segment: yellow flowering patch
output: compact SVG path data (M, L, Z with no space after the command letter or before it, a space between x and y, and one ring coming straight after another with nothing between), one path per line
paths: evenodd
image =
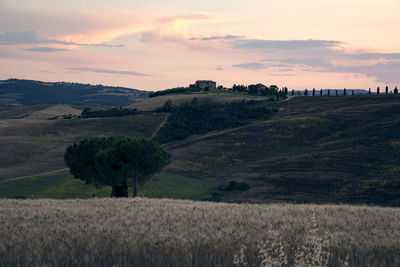
M283 118L280 120L284 121L298 123L304 122L319 123L326 123L330 121L330 120L315 116L305 116L301 117L293 117Z
M174 171L198 171L200 170L202 166L201 162L185 161L173 161L172 163L168 165L165 169L167 170Z
M400 148L400 141L398 140L393 140L389 142L389 145L394 148Z
M246 142L244 141L242 142L238 142L234 143L234 146L238 147L246 144Z

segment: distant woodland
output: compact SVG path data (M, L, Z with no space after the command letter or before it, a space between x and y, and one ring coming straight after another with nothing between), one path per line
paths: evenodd
M34 105L47 104L72 103L77 104L81 103L88 104L95 104L107 106L119 106L129 104L139 99L148 98L148 92L129 88L75 83L59 82L44 82L31 80L9 79L0 81L0 105Z

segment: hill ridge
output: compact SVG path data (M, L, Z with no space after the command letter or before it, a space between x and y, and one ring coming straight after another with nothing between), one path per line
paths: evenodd
M70 103L77 102L91 104L98 104L108 106L120 106L129 104L139 99L148 98L149 92L130 88L114 86L93 85L80 83L68 82L46 82L34 80L19 79L0 80L0 105L30 105L51 104Z

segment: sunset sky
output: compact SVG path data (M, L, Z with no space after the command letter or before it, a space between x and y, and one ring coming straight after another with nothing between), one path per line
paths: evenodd
M146 90L158 90L187 85L199 79L211 79L222 85L229 87L234 84L265 83L297 89L314 88L371 88L400 85L400 0L250 0L246 1L232 0L180 0L85 0L56 1L52 0L0 0L0 79L19 78L49 81L61 81L123 86Z

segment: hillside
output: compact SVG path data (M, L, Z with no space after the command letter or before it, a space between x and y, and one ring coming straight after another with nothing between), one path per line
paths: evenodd
M39 266L43 265L60 266L398 266L400 262L400 208L390 208L323 205L294 205L272 204L267 205L231 204L138 198L133 199L49 200L0 200L0 220L2 224L0 231L0 266Z
M140 114L133 116L98 118L94 118L50 119L58 116L67 118L71 115L76 115L80 114L82 107L66 105L42 105L40 106L19 106L0 109L0 181L14 178L22 176L28 176L40 173L62 169L66 168L63 157L66 147L70 144L86 137L95 136L125 135L150 136L164 118L165 114Z
M125 106L127 108L135 108L139 110L146 111L153 110L157 108L162 106L166 101L171 100L174 105L179 105L185 102L189 102L195 97L202 101L211 101L225 103L234 101L247 100L260 100L265 99L265 97L255 96L251 96L246 94L224 93L217 93L219 94L211 93L188 93L186 94L172 94L159 96L141 100L135 102Z
M130 88L95 85L60 82L45 82L29 80L11 79L0 81L0 105L36 105L49 104L72 103L74 102L90 104L98 104L108 106L122 106L140 99L148 98L148 92Z
M262 119L246 121L247 125L194 135L182 140L168 143L163 145L172 155L172 162L164 171L139 191L141 196L156 197L165 197L220 201L315 203L358 203L399 206L400 202L400 97L394 95L329 97L295 97L279 102L257 102L256 106L261 105L278 111ZM11 182L2 184L1 196L19 196L68 198L73 197L109 196L109 188L98 192L88 185L77 184L67 173L62 157L67 145L86 136L111 135L125 135L156 136L172 124L178 127L182 116L169 116L167 112L152 113L147 111L138 115L114 118L82 118L51 120L43 119L51 114L69 112L80 107L51 106L39 106L0 108L0 163L0 180ZM140 104L144 110L161 106L169 99L176 105L187 99L191 100L194 95L173 95L151 98L131 105ZM210 99L217 102L231 101L246 96L215 94L204 94L205 100ZM55 170L65 170L59 174L40 174ZM27 178L17 182L9 181L22 176ZM204 124L210 116L198 117ZM183 118L190 121L195 119Z
M207 134L190 137L184 140L167 144L166 148L173 154L173 160L166 170L174 173L221 183L230 181L245 182L251 186L249 190L235 196L231 199L237 201L272 202L279 201L325 203L336 202L367 203L400 205L400 167L399 163L400 149L400 97L394 96L354 96L344 97L300 97L274 104L280 111L272 119L233 129L218 131ZM215 200L221 198L215 193Z

